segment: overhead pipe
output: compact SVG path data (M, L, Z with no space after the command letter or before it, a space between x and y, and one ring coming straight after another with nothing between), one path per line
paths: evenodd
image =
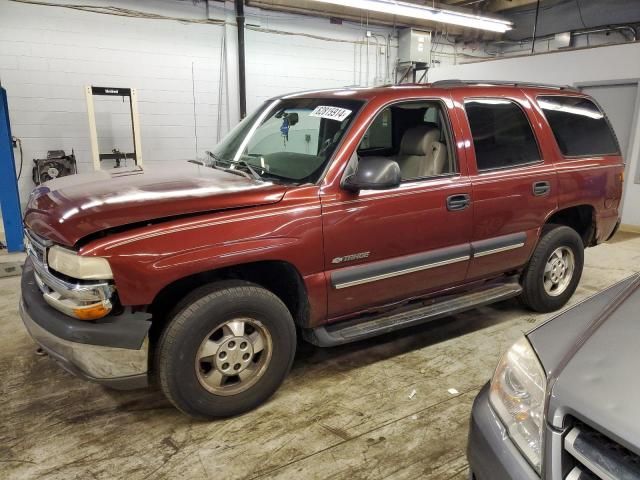
M241 119L245 118L247 113L246 104L246 80L245 57L245 40L244 33L245 27L244 4L244 0L235 0L236 21L237 25L238 51L239 100L240 112L240 117Z
M358 60L359 64L358 73L358 86L362 86L362 54L363 42L359 42L359 51Z
M378 77L378 80L382 80L382 71L383 69L382 64L382 60L378 58L381 56L380 49L380 45L378 42L378 38L381 38L384 43L385 52L386 58L386 70L385 74L384 83L389 83L389 51L388 38L381 34L377 34L372 32L372 36L376 42L376 77ZM378 73L378 66L380 63L380 73Z
M591 28L586 28L568 31L573 36L579 36L597 33L618 32L626 32L630 33L632 42L637 41L637 31L630 25L620 25L618 26L614 26ZM519 40L499 40L490 43L497 45L522 45L532 40L533 37L529 37ZM536 36L536 42L549 40L554 38L556 34L549 34L542 36Z
M375 73L373 82L372 83L374 87L379 78L379 52L380 48L378 40L376 35L371 32L371 37L375 42Z
M369 37L370 36L366 35L366 69L365 86L369 86L369 74L370 76L369 69L369 64L370 60L369 53Z

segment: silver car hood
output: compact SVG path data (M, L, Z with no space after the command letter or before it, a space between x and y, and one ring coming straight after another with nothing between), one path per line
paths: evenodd
M530 332L528 337L547 373L549 393L547 416L548 423L557 428L565 426L565 416L570 415L588 424L640 455L640 383L637 378L640 367L640 275L634 275L581 303Z

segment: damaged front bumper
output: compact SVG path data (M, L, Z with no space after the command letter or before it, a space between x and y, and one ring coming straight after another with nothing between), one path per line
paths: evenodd
M128 389L144 387L148 384L148 367L150 315L142 312L108 316L98 321L83 321L74 319L52 308L45 300L36 282L32 261L28 259L23 269L22 282L22 297L20 303L20 314L27 330L38 345L66 370L79 377L119 389Z

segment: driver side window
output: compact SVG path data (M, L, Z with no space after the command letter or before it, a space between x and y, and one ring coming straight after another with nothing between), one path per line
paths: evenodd
M453 151L449 125L443 105L437 101L410 101L392 105L380 111L364 135L358 148L358 155L363 158L372 156L389 158L397 162L400 168L403 182L457 173L457 168Z

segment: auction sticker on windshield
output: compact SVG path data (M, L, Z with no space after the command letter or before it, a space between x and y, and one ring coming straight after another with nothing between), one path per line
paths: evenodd
M317 117L339 121L345 120L352 112L351 110L338 107L328 106L318 106L308 115L313 117Z

